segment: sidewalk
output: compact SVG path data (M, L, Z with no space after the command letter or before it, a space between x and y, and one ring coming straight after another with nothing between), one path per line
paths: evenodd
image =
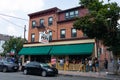
M112 80L120 80L120 76L115 75L111 73L106 74L106 72L85 72L71 71L64 71L60 70L59 73L60 75L71 76L79 76L90 77L103 78L109 79Z

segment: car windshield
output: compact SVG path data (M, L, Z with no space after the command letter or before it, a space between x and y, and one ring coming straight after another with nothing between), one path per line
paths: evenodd
M4 61L3 63L8 64L12 64L13 62Z
M41 65L41 67L49 67L49 65L45 63L43 63L39 65Z
M0 61L1 61L5 63L15 63L11 60L13 59L7 58L1 58Z

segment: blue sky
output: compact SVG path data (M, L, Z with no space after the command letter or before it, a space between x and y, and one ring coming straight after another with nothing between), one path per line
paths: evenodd
M79 6L79 0L1 0L0 3L0 34L3 34L15 36L19 36L23 37L24 31L24 25L28 26L27 27L26 37L27 39L28 29L29 19L28 14L35 12L42 11L40 10L48 9L53 7L57 7L63 10L66 9L74 7ZM26 20L16 19L14 18L3 16L4 15L9 15L19 17L24 19L28 19ZM112 1L116 1L120 6L120 0L110 0ZM107 0L103 0L106 1L107 3Z

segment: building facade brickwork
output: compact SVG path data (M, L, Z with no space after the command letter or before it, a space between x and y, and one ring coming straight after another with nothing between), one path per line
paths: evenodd
M61 59L59 58L65 58L63 59L68 60L68 58L71 64L72 62L72 60L76 59L76 63L79 63L79 60L82 59L90 58L94 58L96 57L101 58L101 61L103 61L103 58L107 58L108 57L107 53L110 53L108 52L103 51L103 47L96 44L95 39L90 39L80 30L78 30L74 29L73 25L77 18L83 17L87 14L89 13L88 9L82 6L77 6L79 7L76 7L64 10L60 10L60 9L55 7L53 8L48 9L41 11L29 14L28 13L29 19L29 24L28 39L28 43L27 43L23 45L23 49L21 50L20 54L25 55L25 56L28 55L28 60L32 60L43 61L47 60L50 61L50 58L54 56L56 56L57 60ZM42 44L42 42L40 42L41 35L40 33L42 32L48 34L49 34L49 44ZM90 54L85 54L86 51L90 49L91 48L87 46L85 47L84 48L83 52L79 52L83 49L83 45L81 48L80 46L84 44L93 44ZM43 54L41 51L40 46L43 50L43 47L47 47L50 48L46 54ZM79 48L80 47L78 51L79 53L77 55L74 49L77 49L77 47L71 48L71 46L76 46L77 44ZM67 49L69 48L73 49L71 54L66 52L61 52L61 54L60 55L60 51L71 51ZM31 52L25 53L27 49L31 49ZM23 57L22 61L24 64L24 62L26 58L27 57ZM106 55L104 56L101 55L105 53ZM36 54L34 53L38 51L38 53ZM97 47L99 47L98 49L97 51ZM53 52L56 51L56 53ZM36 51L34 51L35 50L36 48ZM102 63L101 65L103 65ZM33 49L33 52L32 51Z
M39 42L39 32L43 32L47 30L51 31L52 33L52 40L61 40L66 39L81 38L85 36L83 35L82 31L76 30L76 36L74 37L70 36L72 35L73 24L76 19L76 17L81 17L85 16L88 12L88 10L83 7L79 6L80 7L70 8L72 9L61 10L55 7L56 8L52 8L38 12L29 14L30 21L29 22L29 27L28 38L28 42L31 42L32 36L32 34L34 34L34 38L35 38L34 42ZM43 20L43 24L45 28L41 28L40 25L40 20ZM49 25L49 20L50 16L52 19L52 25ZM35 27L33 28L32 24L34 20L35 22ZM63 38L61 38L61 35L62 33L66 36ZM61 30L65 29L63 30L65 30L65 34Z

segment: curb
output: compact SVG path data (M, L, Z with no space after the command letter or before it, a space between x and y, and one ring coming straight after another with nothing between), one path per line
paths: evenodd
M85 74L81 73L82 74L78 73L80 74L74 74L76 72L71 73L73 74L67 72L62 72L64 73L60 72L59 71L59 75L66 76L71 76L76 77L74 76L78 77L82 76L80 77L87 77L98 78L111 80L120 80L120 78L113 78L106 76L110 74L106 74L102 75L102 73L96 73L96 76L95 74L91 74L87 73L88 74L83 73Z

